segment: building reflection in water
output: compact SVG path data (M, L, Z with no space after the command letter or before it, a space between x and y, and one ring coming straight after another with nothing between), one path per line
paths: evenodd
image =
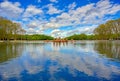
M68 45L68 42L53 42L53 46L57 47L66 46Z

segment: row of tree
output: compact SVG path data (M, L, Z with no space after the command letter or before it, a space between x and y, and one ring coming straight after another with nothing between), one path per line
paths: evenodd
M35 34L31 35L18 35L17 39L20 40L53 40L54 38L50 36L41 34L42 35L38 34Z
M54 39L53 37L45 35L37 35L39 34L32 35L28 35L24 34L27 32L21 27L20 23L13 22L7 19L0 17L0 40L50 40ZM71 39L78 40L96 40L94 39L103 40L116 39L120 39L120 19L116 19L118 20L112 20L108 21L104 24L99 25L94 31L93 33L94 33L93 35L79 34L75 34L71 36L65 38L69 40Z
M66 38L66 39L70 40L74 39L72 40L94 40L95 39L95 35L89 35L82 33L84 34L75 34L71 36L67 37Z
M119 39L120 37L120 19L116 19L118 20L112 20L108 21L104 24L99 25L94 31L94 33L96 37L95 39L109 40L110 39Z
M80 34L75 34L71 36L65 38L69 39L68 40L72 39L77 40L107 40L120 39L120 19L116 19L118 20L112 20L108 21L104 24L100 24L96 29L95 27L93 34L92 35Z
M25 32L24 28L23 30L20 24L15 22L13 22L7 19L0 17L0 40L8 40L12 39L16 40L17 39L17 35L20 34L24 34Z
M45 35L40 35L36 34L32 35L28 35L24 34L27 32L23 29L22 28L20 24L20 23L13 22L9 20L2 17L0 17L0 40L50 40L55 39L53 37Z

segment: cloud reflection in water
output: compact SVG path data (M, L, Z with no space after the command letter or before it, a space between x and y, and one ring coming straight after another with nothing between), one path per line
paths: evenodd
M30 76L36 76L31 79L35 80L33 79L37 80L38 79L42 81L42 80L57 81L58 79L61 81L67 81L65 80L73 81L73 79L76 79L76 81L79 81L80 77L84 77L83 81L84 80L87 81L87 78L92 77L93 79L91 80L111 80L120 77L120 63L109 59L106 57L101 57L98 51L97 47L99 47L99 43L93 41L91 42L85 42L77 43L73 44L69 42L70 43L60 44L62 43L57 44L51 43L42 44L34 43L16 45L17 47L21 46L22 49L19 52L21 56L6 62L0 64L0 76L2 80L8 80L12 78L14 78L18 80L26 80L30 78ZM47 76L46 78L45 80L45 76ZM115 47L115 45L112 46ZM27 77L26 78L26 79L23 78Z

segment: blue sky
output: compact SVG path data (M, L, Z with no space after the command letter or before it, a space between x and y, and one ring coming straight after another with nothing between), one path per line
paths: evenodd
M118 0L0 0L0 16L7 18L15 22L21 23L22 27L27 31L27 34L45 34L50 35L56 37L63 37L75 34L83 33L90 34L93 32L94 28L95 28L100 24L112 19L116 19L120 18L120 1Z

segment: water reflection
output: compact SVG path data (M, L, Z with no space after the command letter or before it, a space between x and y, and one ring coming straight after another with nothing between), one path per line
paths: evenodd
M9 80L16 81L29 81L27 80L36 81L111 81L109 80L115 81L119 80L120 74L120 63L115 61L112 61L108 59L105 57L104 58L99 56L99 54L102 54L97 50L100 50L104 48L104 50L108 49L106 45L106 48L103 46L107 44L103 42L101 43L104 43L102 47L100 42L88 41L80 42L79 41L74 44L67 42L69 43L50 43L52 42L46 43L24 43L10 44L10 49L9 47L8 55L10 54L14 54L14 52L13 52L16 48L15 54L16 53L17 58L15 57L9 58L7 59L13 59L14 60L6 60L7 62L6 64L4 60L1 64L0 62L0 80L4 80L5 81ZM0 48L0 51L5 50L2 52L4 55L4 51L6 55L7 53L7 44L6 46L5 44L6 48ZM112 48L115 48L118 44L112 43L114 45L110 47ZM14 50L11 53L11 50L14 48ZM115 55L117 51L114 51ZM14 59L12 58L16 58L17 59ZM12 46L15 46L15 48L14 47ZM8 68L9 66L9 70Z
M0 43L0 63L7 61L13 58L19 57L22 53L20 53L24 50L24 46L20 44L19 45L15 43L11 44L12 43Z
M107 57L110 58L112 58L120 60L120 45L119 41L97 41L99 42L95 43L94 49L100 54L102 54Z
M53 46L58 47L67 46L68 44L68 42L53 42Z
M93 52L97 52L97 53L107 57L110 58L112 58L114 60L115 59L120 60L120 42L118 41L80 41L82 42L77 42L74 44L75 46L76 47L80 49L81 49L81 52L83 49L84 53L86 51Z

